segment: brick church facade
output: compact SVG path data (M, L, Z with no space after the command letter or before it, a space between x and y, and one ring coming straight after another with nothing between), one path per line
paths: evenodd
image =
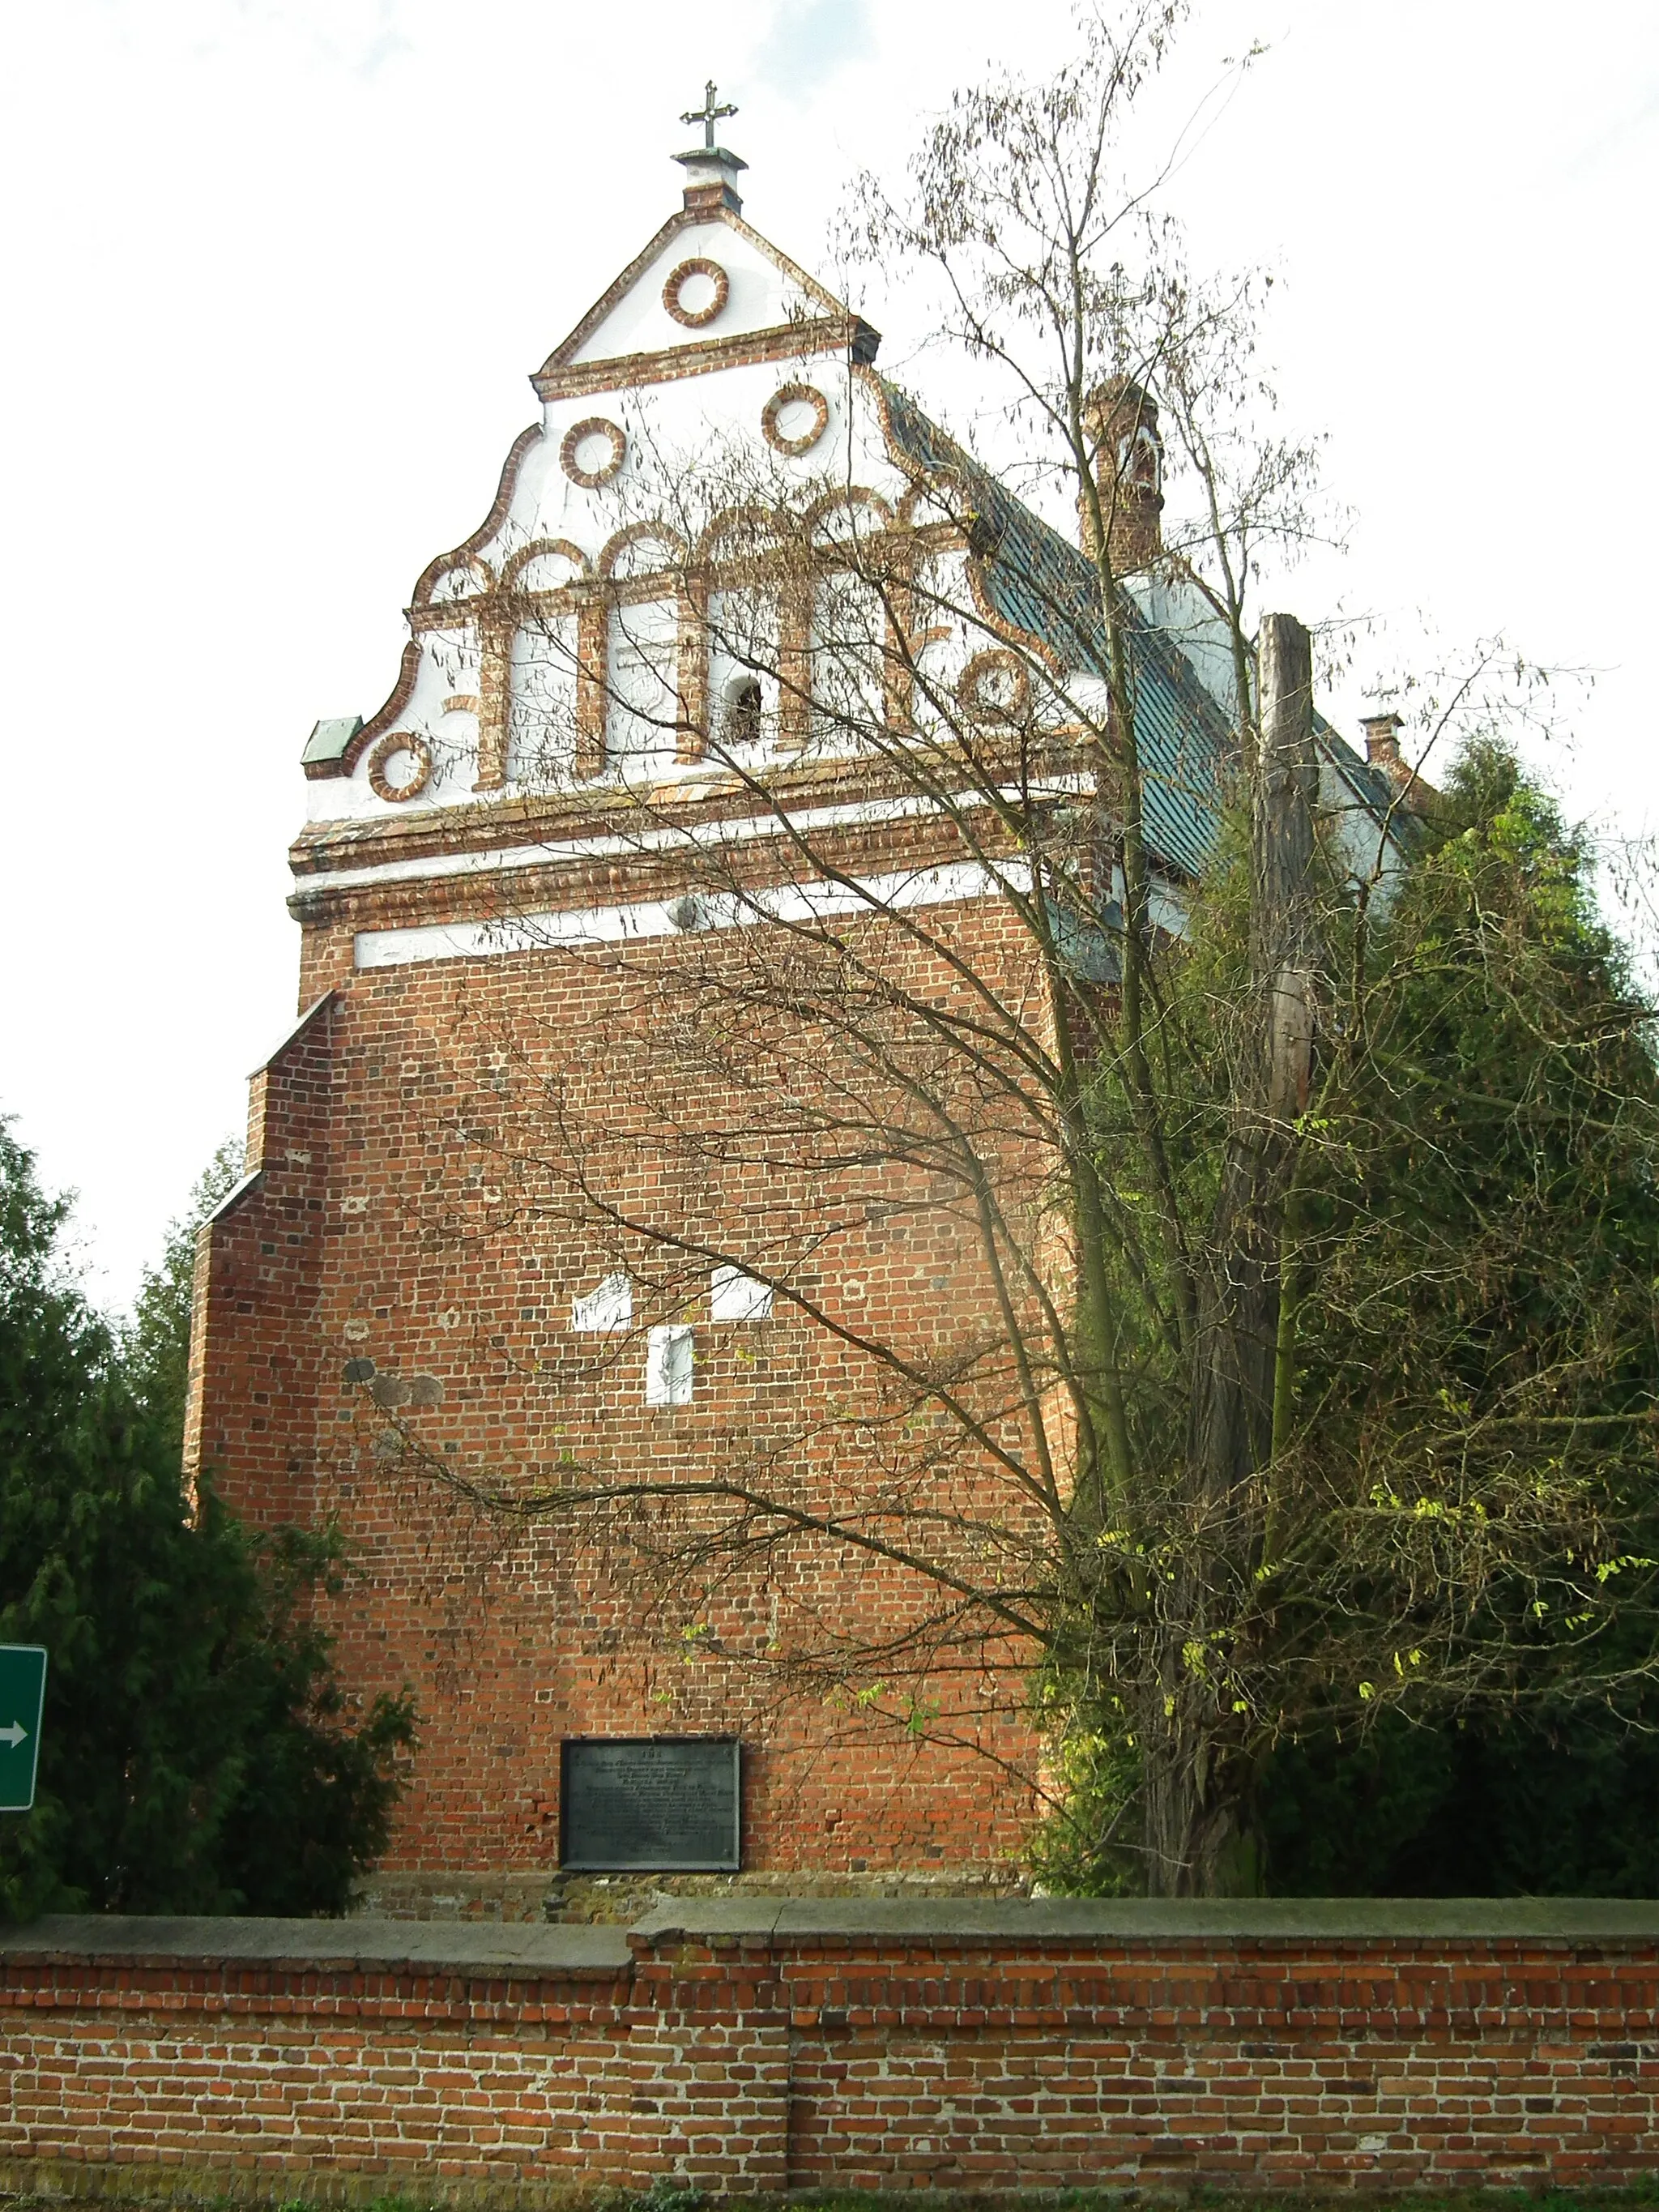
M740 1863L745 1879L1005 1882L1034 1810L1039 1749L1009 1690L1029 1655L986 1643L930 1682L927 1726L905 1728L850 1675L838 1693L753 1658L792 1649L805 1621L872 1649L924 1609L900 1565L811 1540L759 1546L705 1580L696 1618L631 1570L603 1519L515 1516L511 1502L561 1478L687 1484L802 1443L801 1407L835 1400L857 1330L922 1343L941 1312L987 1323L990 1291L949 1220L866 1204L802 1260L836 1194L793 1169L768 1180L717 1160L696 1180L696 1221L672 1269L629 1245L624 1208L577 1207L568 1151L597 1129L635 1187L652 1179L653 1106L628 1073L706 882L696 856L738 853L765 916L825 898L822 869L938 913L941 944L1015 996L1030 987L994 880L963 863L947 816L896 802L857 753L813 743L813 621L784 594L768 657L734 653L685 580L698 568L683 516L664 517L661 453L688 448L836 489L834 506L953 565L981 633L922 640L957 690L998 680L997 643L1040 629L1019 579L1062 555L1055 535L994 488L988 535L918 501L962 457L873 367L878 336L743 220L735 159L712 147L686 161L684 203L533 378L542 413L514 444L484 523L418 580L399 679L374 717L319 723L303 757L310 817L292 848L301 968L297 1026L252 1080L246 1176L201 1235L185 1457L256 1524L338 1522L354 1568L328 1619L349 1692L413 1693L420 1740L377 1896L533 1911L561 1869L562 1759L571 1743L736 1741L741 1757ZM1219 763L1230 726L1202 663L1147 623L1146 744ZM1204 860L1205 802L1191 775L1170 775L1153 833L1171 883ZM1330 758L1367 805L1376 779L1341 747ZM754 1104L711 1097L706 1072L699 1112L709 1127ZM1156 537L1156 477L1129 520ZM811 882L788 824L815 824ZM775 1287L786 1245L798 1290Z

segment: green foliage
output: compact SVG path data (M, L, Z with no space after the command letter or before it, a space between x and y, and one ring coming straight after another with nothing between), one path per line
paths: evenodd
M1262 1779L1261 1813L1272 1890L1284 1895L1659 1895L1659 1738L1603 1711L1561 1706L1545 1712L1417 1727L1390 1713L1362 1735L1340 1741L1333 1729L1280 1748Z
M343 1572L336 1540L289 1532L270 1540L249 1535L207 1491L192 1521L179 1480L178 1449L188 1310L180 1233L126 1346L88 1305L58 1256L67 1206L40 1191L31 1158L0 1124L0 1640L44 1644L50 1657L36 1808L0 1826L0 1911L14 1918L46 1909L304 1912L343 1911L354 1873L382 1847L398 1788L394 1754L412 1738L408 1706L385 1698L350 1727L308 1601Z
M1609 1698L1616 1710L1644 1695L1656 1644L1655 1378L1659 1370L1659 1084L1650 1046L1650 1012L1632 985L1621 950L1596 917L1586 856L1509 755L1490 743L1468 754L1452 779L1438 838L1408 877L1370 956L1369 987L1352 1002L1368 1034L1350 1077L1333 1088L1328 1133L1310 1150L1304 1267L1314 1288L1301 1313L1298 1421L1310 1447L1360 1470L1354 1528L1389 1565L1399 1612L1395 1649L1410 1661L1412 1605L1433 1575L1455 1570L1466 1588L1464 1621L1443 1625L1415 1664L1376 1671L1375 1699L1413 1711L1471 1693ZM1480 1642L1479 1681L1467 1656Z
M180 1449L185 1398L197 1229L241 1178L244 1151L240 1139L230 1139L220 1146L193 1189L185 1214L169 1224L160 1262L144 1270L131 1319L123 1332L120 1350L123 1370L143 1401L160 1418L177 1426Z
M1303 1121L1282 1247L1292 1396L1271 1464L1212 1507L1214 1533L1155 1510L1101 1534L1150 1590L1196 1589L1164 1677L1171 1699L1208 1700L1210 1741L1249 1773L1245 1881L1302 1893L1651 1890L1659 1881L1659 1487L1654 1481L1659 1341L1659 1093L1650 1011L1595 908L1588 855L1502 746L1472 746L1392 901L1332 902L1316 1087ZM1048 1688L1062 1807L1035 1839L1035 1864L1052 1888L1110 1893L1137 1878L1122 1811L1141 1784L1136 1713L1118 1700L1108 1645L1058 1650ZM1176 1168L1201 1195L1227 1091L1228 1016L1244 966L1244 872L1236 848L1207 894L1169 999ZM1153 1353L1136 1346L1143 1434L1176 1417Z

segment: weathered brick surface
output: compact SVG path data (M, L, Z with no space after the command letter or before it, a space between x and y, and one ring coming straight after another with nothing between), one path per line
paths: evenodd
M255 1081L259 1182L204 1232L192 1449L235 1509L257 1522L338 1523L357 1571L327 1616L349 1694L413 1692L420 1733L412 1779L382 1871L477 1889L558 1869L560 1740L571 1735L737 1735L744 1741L744 1866L757 1871L1004 1880L1033 1808L1034 1746L1019 1705L1029 1655L967 1638L886 1698L939 1714L935 1740L858 1698L865 1681L905 1667L891 1644L935 1600L922 1579L828 1541L797 1537L732 1565L692 1620L696 1595L624 1585L625 1549L596 1521L504 1518L474 1510L459 1486L507 1493L573 1480L688 1484L751 1466L761 1486L856 1513L877 1461L852 1425L809 1417L875 1397L869 1364L784 1301L764 1323L713 1322L706 1262L684 1267L581 1220L545 1164L574 1125L601 1129L611 1186L647 1213L684 1182L683 1221L721 1252L795 1237L805 1254L790 1273L834 1316L926 1362L941 1343L996 1333L991 1291L958 1210L931 1203L921 1176L771 1173L675 1158L631 1084L664 963L687 957L673 941L567 947L356 970L355 933L439 920L511 919L498 886L446 877L307 895L302 992L323 1007ZM515 893L520 908L663 895L675 885L649 854L534 876ZM644 1324L684 1317L696 1324L696 1393L683 1407L644 1403ZM824 1642L823 1624L884 1652L836 1695L783 1681L763 1655ZM1030 989L1029 951L999 903L985 900L942 915L983 971L1007 961L1011 1000ZM572 1331L572 1301L619 1265L635 1275L638 1329L618 1341ZM926 1503L985 1507L978 1468L941 1452ZM753 1100L698 1097L702 1125L739 1127ZM951 856L908 832L908 864ZM959 988L942 960L918 990ZM720 937L741 958L748 932Z
M1628 2183L1653 2170L1659 2066L1659 1943L1652 1934L1328 1934L1138 1932L1099 1907L1095 1925L1065 1933L1006 1908L981 1926L843 1927L698 1933L659 1916L629 1936L629 1963L555 1966L305 1957L307 1923L299 1923L289 1960L172 1955L11 1946L0 1962L0 2060L8 2081L0 2152L11 2163L175 2165L270 2177L368 2175L421 2184L640 2186L665 2173L736 2193L815 2185L953 2188L1376 2186Z

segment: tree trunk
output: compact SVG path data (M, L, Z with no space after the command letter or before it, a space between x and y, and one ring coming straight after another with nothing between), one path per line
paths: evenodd
M1254 1894L1257 1892L1260 1856L1240 1787L1242 1773L1215 1740L1215 1731L1201 1713L1155 1719L1143 1739L1143 1779L1147 1890L1150 1895L1174 1897Z
M1316 951L1312 892L1317 763L1312 735L1310 637L1291 617L1267 617L1259 643L1260 730L1250 765L1252 791L1251 1036L1245 1056L1200 1291L1189 1443L1190 1462L1205 1495L1223 1497L1265 1463L1271 1453L1281 1215L1297 1116L1306 1103L1311 1068Z
M1209 1528L1234 1528L1250 1502L1245 1489L1272 1460L1283 1220L1298 1115L1306 1105L1311 1073L1317 948L1313 889L1317 763L1312 726L1310 638L1298 622L1280 614L1265 619L1259 643L1260 726L1250 762L1252 812L1250 987L1231 1130L1200 1280L1188 1437L1188 1600L1171 1620L1179 1635L1144 1737L1149 1886L1158 1895L1235 1893L1255 1887L1255 1856L1248 1820L1250 1777L1242 1759L1228 1754L1238 1725L1203 1674L1192 1672L1179 1654L1227 1613L1227 1594L1215 1587L1219 1556L1206 1557Z

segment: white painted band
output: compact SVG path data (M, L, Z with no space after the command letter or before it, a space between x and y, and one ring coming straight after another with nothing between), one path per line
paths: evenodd
M684 899L528 915L478 922L455 922L356 933L354 963L360 971L453 958L484 958L539 949L588 945L687 934ZM1030 889L1030 865L1016 860L996 866L975 860L854 878L845 884L817 880L772 888L742 896L733 894L696 897L691 931L745 926L763 921L813 921L1021 893Z

